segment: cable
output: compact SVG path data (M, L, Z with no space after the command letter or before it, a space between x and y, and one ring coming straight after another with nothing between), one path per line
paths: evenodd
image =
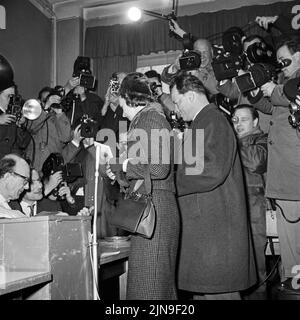
M89 250L89 254L92 268L93 276L93 281L97 289L96 292L98 301L99 300L101 300L99 294L99 290L96 274L97 271L98 273L98 270L94 270L94 262L92 253L92 249L91 249L93 245L93 236L89 231L88 237L89 235L89 246L88 244Z

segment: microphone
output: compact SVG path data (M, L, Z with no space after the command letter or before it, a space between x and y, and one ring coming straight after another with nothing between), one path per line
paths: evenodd
M100 147L101 149L100 143L96 142L94 142L95 148L96 146L95 162L95 166L96 170L98 170L100 163Z

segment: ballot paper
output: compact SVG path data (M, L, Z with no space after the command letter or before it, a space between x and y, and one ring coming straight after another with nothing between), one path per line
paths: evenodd
M103 164L107 163L112 157L113 159L113 154L111 149L110 146L103 144L100 143L95 141L94 144L96 148L96 161L98 161Z

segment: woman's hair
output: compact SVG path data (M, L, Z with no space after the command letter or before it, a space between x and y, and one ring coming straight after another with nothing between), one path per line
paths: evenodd
M121 97L125 99L127 105L131 107L136 107L145 105L153 101L152 93L150 88L150 84L148 78L142 73L138 72L134 72L127 75L122 82L119 93Z

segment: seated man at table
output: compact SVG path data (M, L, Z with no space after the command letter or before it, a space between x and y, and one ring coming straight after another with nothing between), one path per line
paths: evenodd
M43 196L43 184L41 180L38 171L32 168L31 177L30 189L23 193L19 201L12 201L10 204L11 207L20 211L25 215L28 217L44 214L51 215L51 214L68 215L62 207L63 207L60 201L52 200ZM67 200L64 202L72 202L72 197L68 186L63 186L59 188L58 193L60 196L64 196ZM86 209L88 208L84 208L76 215L89 215L91 210Z
M12 200L18 199L22 192L29 188L30 174L30 169L28 163L24 159L19 156L15 154L9 154L0 159L0 218L19 218L24 216L19 210L12 210L9 203Z

